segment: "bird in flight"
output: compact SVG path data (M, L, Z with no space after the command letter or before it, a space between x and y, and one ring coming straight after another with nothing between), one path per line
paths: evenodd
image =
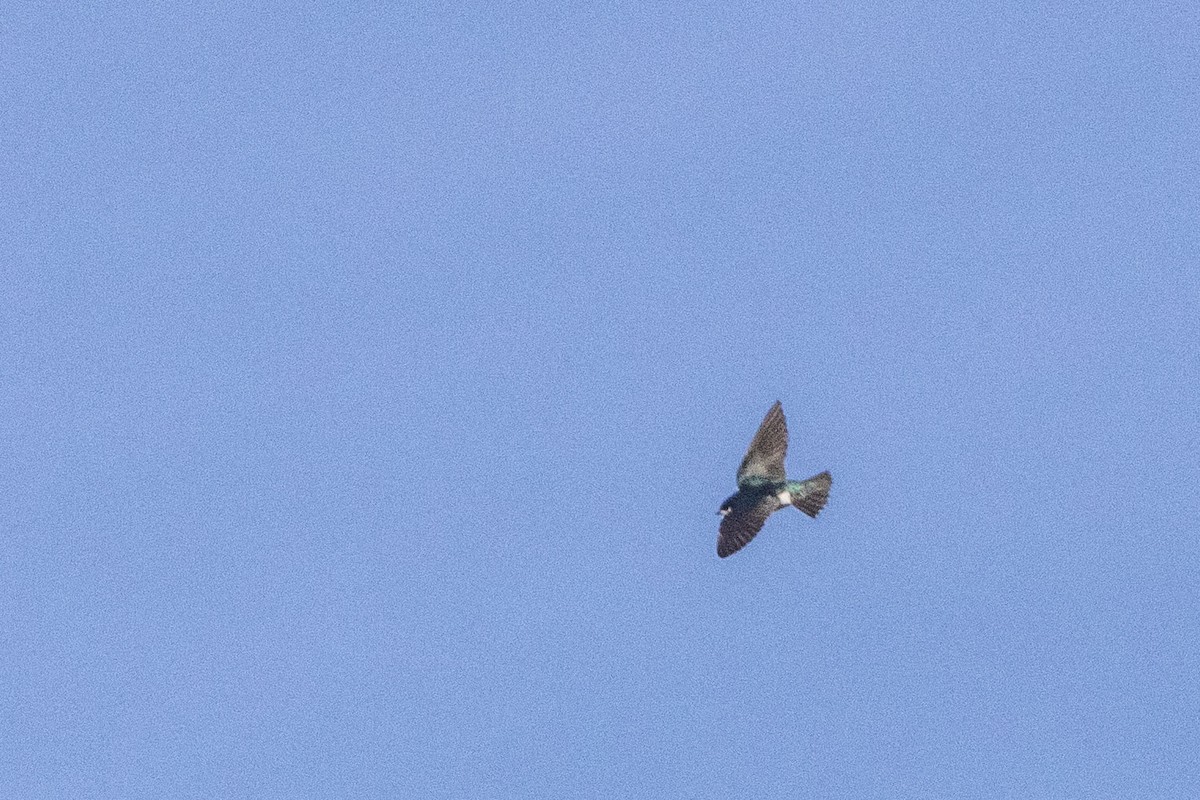
M787 481L784 464L788 440L786 421L780 401L776 401L768 412L753 439L737 473L737 492L725 500L718 513L722 516L716 553L722 558L728 557L749 543L760 530L772 512L791 504L814 519L826 504L831 483L828 470L802 481Z

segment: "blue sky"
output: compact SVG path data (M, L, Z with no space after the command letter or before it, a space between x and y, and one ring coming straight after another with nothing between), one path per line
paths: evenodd
M1183 2L1048 8L1041 3L834 5L741 4L224 5L98 3L58 8L16 3L0 12L0 580L1 784L28 798L1189 797L1200 782L1200 415L1200 166L1200 14ZM779 398L790 418L792 475L833 471L832 500L816 522L786 509L740 554L716 558L716 511L763 413Z

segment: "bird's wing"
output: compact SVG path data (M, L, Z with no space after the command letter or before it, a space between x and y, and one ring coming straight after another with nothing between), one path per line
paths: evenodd
M748 479L753 483L755 479L766 479L773 482L785 480L784 460L786 455L788 436L785 417L780 402L776 401L766 415L751 444L737 472L737 482L740 488Z
M778 500L774 495L765 494L751 505L741 507L735 506L722 520L720 524L717 551L719 557L724 558L736 552L750 542L761 529L769 516L779 507Z

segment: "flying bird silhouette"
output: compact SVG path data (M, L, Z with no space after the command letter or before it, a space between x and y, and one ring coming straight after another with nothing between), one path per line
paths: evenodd
M718 513L722 516L716 553L722 558L728 557L749 543L761 529L770 515L784 506L792 505L814 519L826 504L831 483L831 476L828 470L802 481L787 481L784 465L788 441L786 422L780 401L776 401L767 414L753 439L737 473L737 492L725 500Z

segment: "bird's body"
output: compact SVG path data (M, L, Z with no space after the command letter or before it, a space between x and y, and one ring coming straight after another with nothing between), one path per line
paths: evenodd
M722 516L718 541L718 556L725 558L745 546L758 532L772 512L791 504L811 517L816 517L827 501L832 478L827 471L802 481L788 481L784 466L788 437L786 423L781 404L778 400L767 413L746 454L737 473L738 491L723 503L718 513Z

